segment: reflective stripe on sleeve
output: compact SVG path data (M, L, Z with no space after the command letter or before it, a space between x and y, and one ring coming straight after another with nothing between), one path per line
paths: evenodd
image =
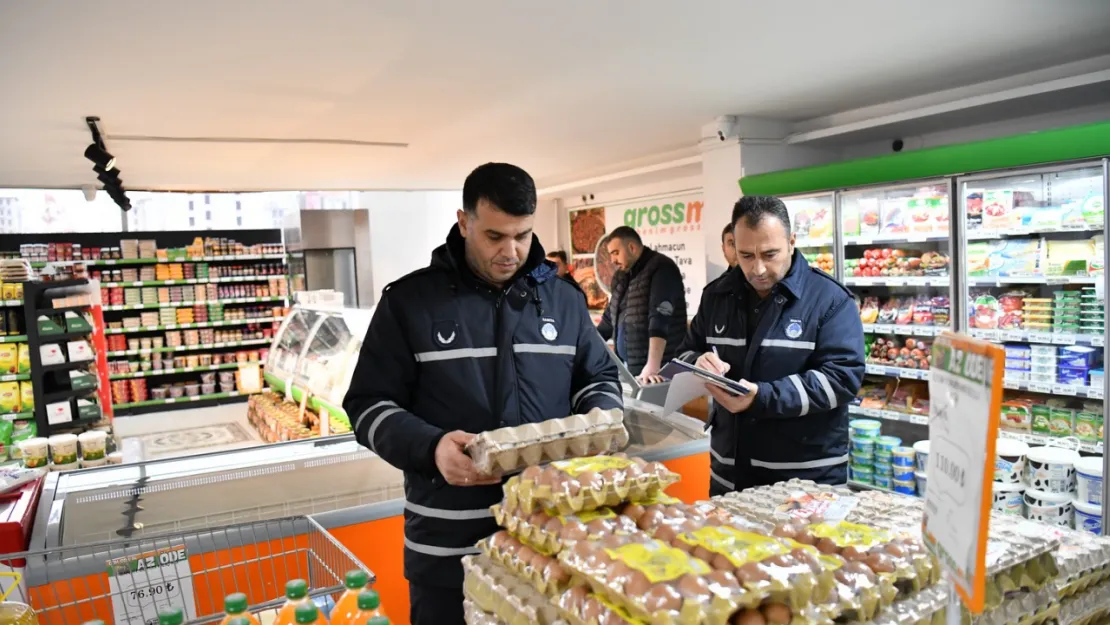
M580 398L574 405L575 409L582 402L592 396L599 395L605 396L613 400L618 406L623 407L623 399L619 396L605 390L596 390L588 393Z
M742 346L746 346L746 338L713 337L708 337L705 339L707 344L712 345Z
M572 396L571 401L572 406L577 405L581 397L592 389L593 389L603 386L608 386L614 389L618 394L622 393L622 389L617 383L610 381L604 381L600 382L596 382L588 385L579 390L576 394Z
M780 463L772 462L767 462L754 459L749 460L751 465L774 470L794 470L819 468L835 466L849 462L850 458L848 453L843 456L803 462L784 462Z
M710 469L710 475L711 479L730 489L731 490L735 490L735 485L734 483L723 478L718 475Z
M787 377L795 387L800 397L801 408L799 416L804 416L808 414L810 405L808 394L800 377L796 374L793 374Z
M710 453L713 458L718 462L724 465L729 466L735 466L735 459L727 458L722 456L717 452L710 447Z
M438 547L416 543L405 537L404 542L405 548L421 554L437 557L453 557L469 555L476 555L480 553L479 549L473 547L453 548Z
M405 505L405 509L416 514L426 517L448 520L476 520L493 518L493 512L488 508L465 510L452 510L426 507L406 500Z
M777 347L791 349L808 350L812 351L816 347L815 342L805 341L799 341L784 339L765 339L760 344L761 347Z
M576 354L576 346L572 345L524 344L514 344L513 349L514 353L550 354L557 355L570 355L572 356Z
M837 401L836 396L830 381L825 373L819 370L813 370L812 372L819 382L824 391L829 404L830 409L837 407Z
M497 357L497 347L491 347L489 348L464 348L438 351L415 353L415 359L419 362L431 362L461 359L470 359L492 357Z
M378 428L386 418L394 414L404 412L404 409L398 407L383 411L382 413L378 415L372 423L367 436L367 441L370 449L376 453L374 442L374 436Z

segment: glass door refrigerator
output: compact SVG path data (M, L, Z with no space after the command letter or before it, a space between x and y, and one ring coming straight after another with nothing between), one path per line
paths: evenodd
M831 275L837 276L836 250L840 247L836 243L835 212L835 192L822 193L782 197L790 216L793 232L796 236L796 245L811 266L815 266Z

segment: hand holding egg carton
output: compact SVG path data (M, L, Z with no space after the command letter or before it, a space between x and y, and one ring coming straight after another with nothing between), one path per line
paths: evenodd
M586 414L488 431L477 435L467 446L466 452L471 456L476 470L483 475L511 472L525 467L572 457L580 457L620 451L628 442L628 434L623 425L623 412L618 409L606 411L596 408Z

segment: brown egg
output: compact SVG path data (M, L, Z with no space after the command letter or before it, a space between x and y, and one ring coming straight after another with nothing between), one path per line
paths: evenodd
M579 496L582 488L579 482L572 478L565 480L562 486L562 490L568 497L575 498Z
M594 546L584 541L583 542L576 543L572 549L572 554L581 561L584 562L590 558L594 551Z
M534 481L537 488L551 488L556 480L561 474L550 468L543 470L535 477Z
M613 534L602 537L601 544L607 549L616 549L622 546L628 542L627 537Z
M516 560L523 565L527 565L537 555L535 551L526 546L521 546L516 552Z
M652 585L644 574L637 571L630 571L623 586L623 591L625 595L631 598L642 598L650 591ZM610 580L615 579L610 576Z
M783 568L790 568L797 565L798 561L789 554L779 554L768 558L764 561L771 565Z
M589 537L589 533L585 524L578 520L574 519L568 521L566 525L560 530L560 537L566 540L573 541L584 540Z
M643 478L644 474L643 468L637 464L632 464L625 469L624 470L624 477L631 482L635 482L640 480Z
M564 527L563 523L557 518L551 516L545 523L543 527L545 532L556 535L560 535Z
M890 556L884 553L879 554L869 554L863 561L876 573L893 573L896 569Z
M814 545L819 541L816 537L806 529L803 529L798 531L798 532L794 539L797 542L804 545Z
M683 522L682 522L679 528L680 533L691 533L696 531L700 529L704 525L694 520L688 520Z
M694 546L689 544L685 542L680 538L676 536L670 543L672 547L679 550L692 555L693 550Z
M628 517L624 516L618 516L615 520L615 526L614 531L628 533L637 531L638 529L635 521Z
M582 606L581 614L585 622L596 622L608 610L596 597L588 597Z
M620 560L613 559L606 568L606 575L609 581L619 584L628 581L633 571L630 567Z
M761 610L768 624L779 625L789 625L793 617L791 609L786 605L779 603L769 603L762 606Z
M828 554L838 554L842 551L835 543L834 541L828 538L821 538L816 544L817 549L823 553Z
M606 485L618 485L627 480L627 478L624 471L619 469L608 469L600 472L600 478Z
M706 548L699 545L700 546L695 546L692 552L693 556L707 563L712 562L715 554Z
M731 571L736 570L736 566L725 554L715 554L710 562L711 566L716 570Z
M541 511L531 514L528 518L528 523L535 527L544 527L549 519L548 515Z
M647 506L646 505L645 510L649 512L657 512L661 514L661 515L665 513L667 507L661 504L651 504Z
M646 509L642 505L633 503L626 506L622 512L623 516L627 517L633 521L638 521L643 515Z
M664 509L664 516L669 519L683 519L687 518L687 513L681 506L669 506Z
M819 514L812 514L808 519L808 523L813 524L823 523L825 520L823 516Z
M734 574L726 571L715 570L705 575L705 579L712 585L730 592L736 591L740 588L740 584Z
M491 536L489 543L492 548L499 551L511 537L509 535L505 530L501 530Z
M609 454L612 458L629 459L629 457L627 453L621 452L615 452L611 454Z
M587 531L592 537L606 533L613 533L615 522L611 519L598 518L600 519L595 519L586 524Z
M737 569L736 574L738 580L744 587L753 587L768 581L770 576L758 563L750 562Z
M642 469L648 464L642 458L633 456L634 457L629 457L629 459L633 465L637 466Z
M766 620L760 611L753 609L744 609L734 615L730 621L731 625L766 625Z
M708 600L710 596L710 591L709 582L704 578L700 576L692 574L687 574L680 578L678 584L678 589L681 595L685 598L700 602Z
M522 480L535 481L541 474L543 470L540 466L532 465L523 470L520 475Z
M643 596L643 603L646 609L653 614L660 611L678 612L682 608L683 598L672 584L667 582L656 584Z
M903 546L896 543L891 543L885 546L885 552L890 555L897 558L901 558L906 555L907 551Z
M545 567L543 571L544 577L550 582L560 587L564 586L569 580L569 573L558 561L552 560Z
M677 534L674 528L666 524L661 524L654 530L653 537L661 541L669 544L676 538Z
M772 530L772 535L791 539L795 539L797 536L799 531L797 527L788 523L777 527Z
M650 532L662 521L663 517L662 512L657 510L648 510L641 516L637 522L638 527L645 532Z
M867 556L867 552L855 546L847 546L839 554L845 559L851 561L860 560Z
M865 562L848 562L841 570L848 572L846 573L857 575L863 577L873 583L877 580L874 572Z
M577 481L581 488L593 490L600 490L603 486L601 475L592 471L584 471L577 476Z
M669 471L662 463L654 462L650 462L644 468L644 473L661 479L667 475L668 475Z

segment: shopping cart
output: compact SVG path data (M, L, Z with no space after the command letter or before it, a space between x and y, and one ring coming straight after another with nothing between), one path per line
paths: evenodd
M247 595L252 613L276 609L283 603L284 584L292 579L305 579L315 602L325 606L338 599L346 571L367 568L311 517L302 516L247 523L187 533L175 533L4 555L0 565L25 560L23 579L16 588L9 588L8 600L31 604L41 625L79 625L94 618L118 625L157 625L157 612L168 607L183 607L188 625L202 625L223 619L223 599L236 591Z

